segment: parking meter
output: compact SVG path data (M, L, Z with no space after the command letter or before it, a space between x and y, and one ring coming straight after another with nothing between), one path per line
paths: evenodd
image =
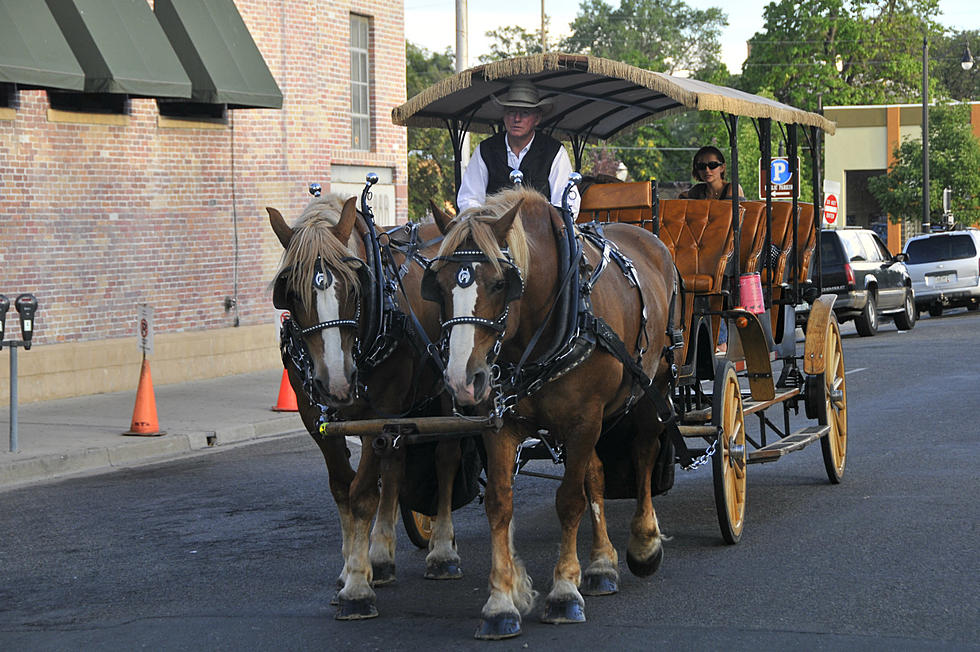
M0 294L0 349L2 349L2 344L5 333L5 328L6 314L9 308L10 302L6 296Z
M18 296L15 300L15 307L20 316L20 322L25 351L31 349L31 342L33 334L34 319L38 306L37 298L32 294L24 293Z

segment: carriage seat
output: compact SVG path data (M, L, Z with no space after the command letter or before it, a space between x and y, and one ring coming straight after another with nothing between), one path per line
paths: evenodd
M813 203L798 203L799 208L798 231L800 242L797 249L800 259L799 282L804 284L809 278L809 267L816 244L815 212ZM791 270L792 265L788 265Z
M740 274L744 274L756 272L758 268L759 260L765 240L766 221L765 216L765 202L753 201L745 201L739 203L745 209L740 222L739 259Z
M772 278L773 282L777 284L784 278L787 260L792 248L792 203L784 201L773 201L772 206L772 227L771 242L779 251L778 259L774 267L774 274L770 277L770 267L765 264L768 257L765 255L761 256L760 265L761 280L764 285ZM765 238L763 233L763 243Z
M673 199L660 201L660 237L670 251L687 289L697 294L715 294L721 291L725 272L734 249L731 202L727 200L708 200Z
M653 185L649 180L644 182L612 183L598 183L591 185L583 192L577 223L593 221L620 222L651 228L654 220Z

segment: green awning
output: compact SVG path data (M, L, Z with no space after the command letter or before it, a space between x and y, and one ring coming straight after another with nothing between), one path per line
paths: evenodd
M190 98L191 84L181 64L146 0L45 0L85 74L85 92L120 93L150 97L169 97Z
M32 0L3 0L0 4L0 82L12 83L35 87L43 87L83 91L85 78L82 69L64 38L55 20L45 4Z
M278 86L232 0L155 0L155 12L157 17L192 82L192 101L205 103L226 104L233 108L282 108L282 94Z

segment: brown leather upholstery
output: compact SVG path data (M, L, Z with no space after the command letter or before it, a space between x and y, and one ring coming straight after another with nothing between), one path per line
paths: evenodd
M739 265L741 274L752 273L757 271L759 257L763 247L765 236L765 202L751 201L744 201L739 204L745 209L742 217L740 226Z
M696 293L718 293L721 289L724 272L733 251L732 216L731 203L727 200L699 200L677 199L660 201L660 238L669 248L687 289Z
M799 280L802 284L809 278L809 266L816 243L816 232L814 220L815 215L813 203L799 203L800 214L798 220L798 233L800 241L797 249L801 262L800 267Z
M772 205L772 226L771 243L780 250L778 261L773 279L777 284L784 276L786 263L792 244L792 219L792 202L774 201ZM769 280L769 268L764 266L760 271L762 283L766 284ZM763 212L763 223L765 220L765 212ZM763 255L763 261L767 257ZM763 242L765 237L763 233Z
M653 218L653 198L652 181L644 182L593 184L586 189L583 195L577 222L600 221L629 223L649 227Z

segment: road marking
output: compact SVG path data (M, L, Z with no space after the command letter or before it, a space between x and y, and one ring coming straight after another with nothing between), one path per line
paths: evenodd
M867 368L855 368L857 369L852 369L848 371L845 371L845 375L862 371L867 370Z

